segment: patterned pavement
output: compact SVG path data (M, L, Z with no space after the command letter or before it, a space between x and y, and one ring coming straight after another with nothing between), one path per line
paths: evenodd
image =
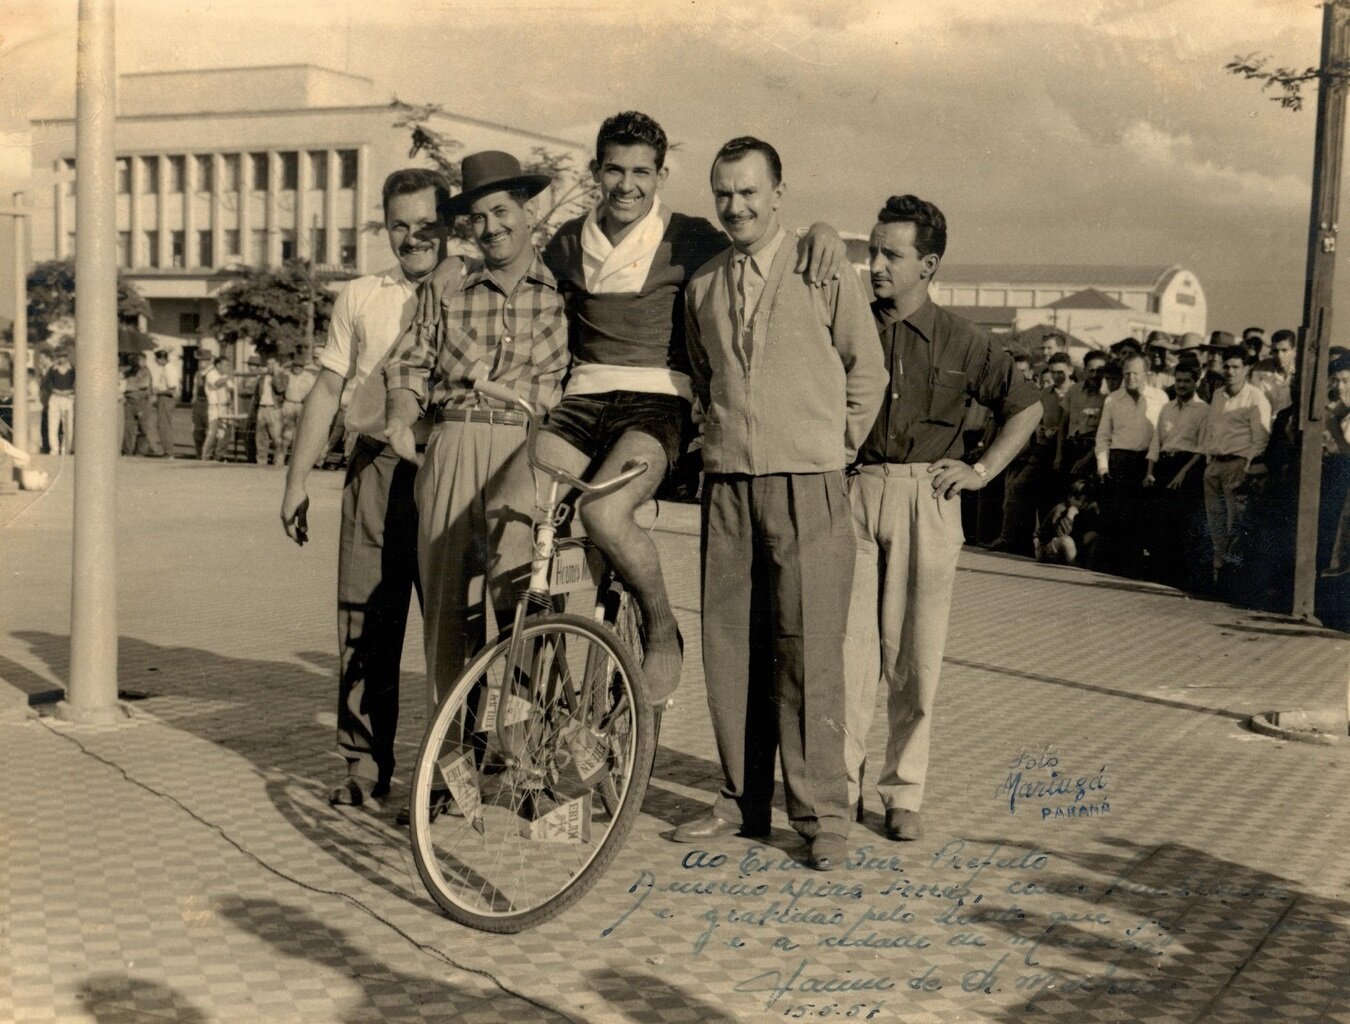
M130 1022L695 1022L801 1020L1123 1022L1350 1021L1350 750L1259 737L1243 725L1253 712L1337 706L1344 700L1350 649L1339 635L1144 585L972 551L963 553L935 727L924 840L889 844L873 792L867 822L853 828L851 868L823 876L795 865L801 849L778 805L769 843L728 840L700 855L662 836L708 803L719 778L698 665L697 510L663 507L656 534L691 655L677 707L666 716L654 782L635 832L598 886L562 917L517 937L478 934L447 921L421 889L404 831L393 824L402 786L379 813L335 811L322 800L341 763L332 755L337 474L312 475L311 546L294 549L275 523L282 473L259 467L123 459L119 484L119 681L132 717L120 726L71 726L50 714L0 719L6 786L0 798L0 858L8 868L0 906L0 1020ZM0 494L0 706L58 691L68 672L71 466L45 495ZM410 771L422 722L423 660L415 627L407 644L400 775ZM885 717L879 714L870 749L879 763Z

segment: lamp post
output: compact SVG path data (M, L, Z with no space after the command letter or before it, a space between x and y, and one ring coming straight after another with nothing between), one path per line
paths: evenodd
M114 127L115 123L114 0L79 0L76 108L76 349L78 360L75 409L78 455L75 459L70 681L66 699L57 707L61 718L84 723L107 723L127 717L117 702L115 483L121 435L117 399L117 283L112 254L116 252Z

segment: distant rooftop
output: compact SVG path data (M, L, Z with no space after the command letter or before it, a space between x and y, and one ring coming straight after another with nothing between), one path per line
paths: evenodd
M1107 310L1124 310L1130 307L1094 288L1087 288L1047 304L1045 308L1056 309L1084 309Z
M119 76L118 105L120 117L159 114L194 114L202 111L223 112L359 106L387 103L368 78L307 64L256 66L126 74Z
M1086 287L1155 287L1176 268L1171 265L1069 265L1035 264L944 264L937 276L938 284L990 284Z

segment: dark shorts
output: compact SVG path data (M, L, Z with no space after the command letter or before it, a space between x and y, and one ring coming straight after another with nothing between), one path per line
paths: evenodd
M690 402L674 395L626 391L612 391L598 394L568 395L550 411L544 430L567 441L593 460L607 454L622 435L631 431L644 433L656 439L665 453L668 472L676 465L689 432Z

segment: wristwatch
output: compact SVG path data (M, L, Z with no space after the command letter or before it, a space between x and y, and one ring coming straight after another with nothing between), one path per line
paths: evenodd
M982 461L977 461L970 466L980 478L983 483L987 483L990 477L987 468Z

